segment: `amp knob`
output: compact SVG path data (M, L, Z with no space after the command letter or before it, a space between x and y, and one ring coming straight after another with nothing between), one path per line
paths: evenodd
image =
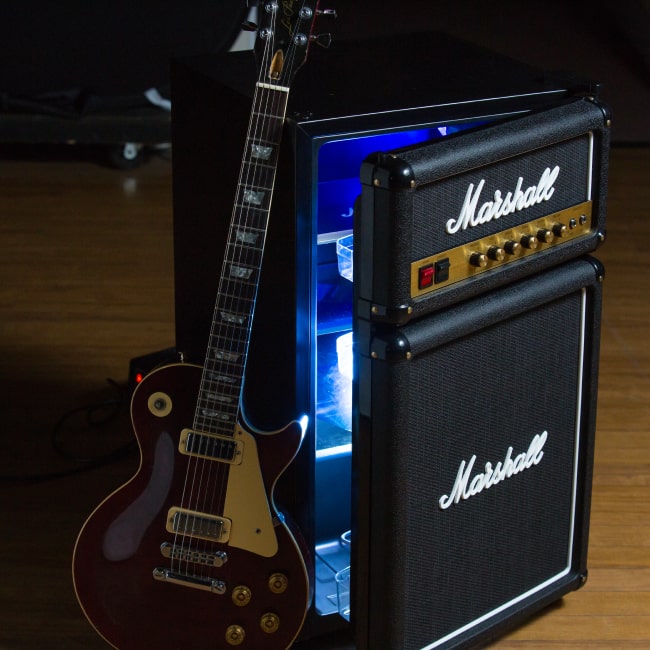
M511 240L505 241L504 248L505 252L509 255L515 255L519 253L522 245L518 242Z
M542 228L537 231L537 237L540 242L549 244L553 242L555 236L554 235L553 231L548 229Z
M553 234L557 237L563 237L567 235L568 229L566 225L559 223L557 223L553 225L552 230Z
M488 263L488 258L485 254L476 252L471 254L470 253L469 261L470 265L479 268L485 268Z
M491 260L500 262L504 260L506 254L504 249L500 247L496 246L492 246L488 249L487 254L488 258Z
M532 235L525 235L521 237L520 242L523 247L527 249L533 250L537 248L537 238Z

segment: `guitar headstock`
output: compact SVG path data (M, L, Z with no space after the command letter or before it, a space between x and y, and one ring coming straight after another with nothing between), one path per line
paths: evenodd
M261 65L261 81L287 87L289 86L298 68L305 62L310 44L314 42L326 47L329 45L330 35L314 36L313 31L316 18L320 15L335 16L334 12L326 10L321 12L318 8L318 0L260 0L258 4L258 17L259 25L256 49Z

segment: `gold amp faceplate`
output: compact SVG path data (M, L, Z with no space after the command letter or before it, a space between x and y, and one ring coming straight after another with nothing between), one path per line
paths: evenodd
M411 297L415 298L523 258L587 235L592 232L592 201L585 202L543 217L416 261L411 263Z

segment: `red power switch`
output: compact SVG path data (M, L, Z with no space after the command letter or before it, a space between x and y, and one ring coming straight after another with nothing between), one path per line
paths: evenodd
M433 263L419 268L418 273L418 286L420 290L428 288L434 285L434 268Z

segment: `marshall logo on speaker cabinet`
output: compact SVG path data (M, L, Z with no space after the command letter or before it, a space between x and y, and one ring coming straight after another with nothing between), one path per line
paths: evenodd
M510 191L504 197L498 188L494 193L493 200L484 202L477 212L476 208L482 191L486 183L485 178L481 180L474 192L474 183L469 185L459 217L447 221L446 232L451 235L468 228L481 225L541 203L550 200L555 191L554 184L560 173L560 167L556 165L552 170L547 166L536 185L532 185L522 192L523 177L519 176L514 192Z
M504 461L499 461L493 466L491 462L485 462L484 471L476 473L470 480L477 458L474 454L467 464L464 459L460 465L453 488L448 495L443 495L439 500L439 508L444 510L455 504L459 504L461 500L466 500L499 483L515 475L523 472L539 464L544 456L543 448L548 438L548 431L535 435L529 446L528 450L519 454L513 458L513 446L508 447Z

